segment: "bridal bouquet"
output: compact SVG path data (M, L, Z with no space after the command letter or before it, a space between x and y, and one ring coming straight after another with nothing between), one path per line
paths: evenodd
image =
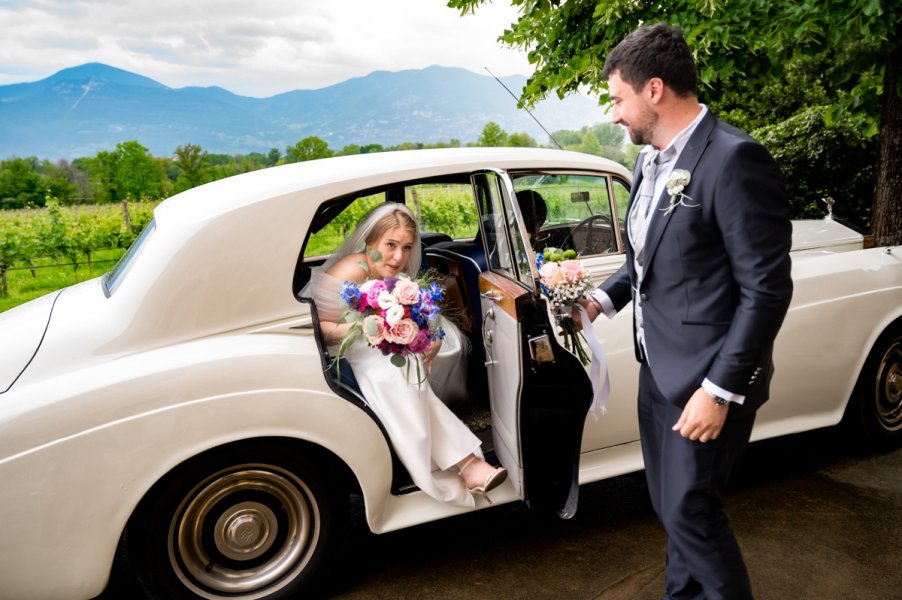
M378 349L385 355L391 355L391 363L398 367L409 366L409 359L425 351L433 341L443 338L445 334L436 319L440 311L438 303L443 299L444 290L434 282L413 280L404 274L394 278L365 280L360 286L348 281L344 282L340 291L340 299L347 308L342 320L353 324L339 347L336 358L340 358L361 337L371 346ZM420 363L416 361L418 375Z
M577 328L571 310L579 307L578 300L587 296L594 288L574 250L563 251L555 248L546 248L543 253L537 255L536 262L539 275L539 284L541 292L549 299L556 322L560 325L563 331L565 348L577 356L584 366L590 363L589 357L583 345L582 335Z

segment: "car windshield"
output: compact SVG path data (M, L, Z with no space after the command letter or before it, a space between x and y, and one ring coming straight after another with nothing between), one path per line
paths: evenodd
M155 229L155 221L151 220L116 265L103 279L105 292L110 297L116 290L124 279L126 275L141 253L151 235Z

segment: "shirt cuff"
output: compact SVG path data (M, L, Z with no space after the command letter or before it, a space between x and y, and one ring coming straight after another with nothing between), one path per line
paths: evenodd
M727 391L713 383L707 378L705 378L701 385L704 390L713 395L741 405L744 403L745 397L746 396L737 394Z
M605 292L598 288L597 288L591 292L590 299L596 303L601 309L603 314L609 319L613 319L617 312L609 296Z

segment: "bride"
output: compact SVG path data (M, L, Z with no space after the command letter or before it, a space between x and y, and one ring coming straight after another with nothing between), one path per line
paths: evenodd
M433 386L440 389L444 381L464 379L450 371L458 364L463 345L458 330L446 320L442 324L447 334L444 342L437 340L423 353L421 359L430 377L423 384L407 381L407 369L395 367L378 349L368 346L362 337L343 354L352 367L365 401L378 417L388 433L397 454L419 488L436 499L468 507L475 506L473 494L484 495L502 483L508 475L503 468L495 468L483 459L479 440L436 395ZM351 324L340 322L346 308L340 304L339 295L343 282L349 281L359 285L367 279L395 277L401 272L416 278L422 259L418 227L411 211L402 204L386 203L377 207L366 216L349 239L320 267L314 268L304 295L311 297L316 304L325 341L333 354L347 334Z

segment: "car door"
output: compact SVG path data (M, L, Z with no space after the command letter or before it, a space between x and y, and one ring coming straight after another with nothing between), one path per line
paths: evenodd
M471 175L479 211L480 228L487 259L487 269L479 278L480 306L490 395L495 452L522 498L533 508L550 509L567 519L575 514L578 494L578 469L582 432L592 397L591 383L579 360L560 346L550 322L545 301L536 294L535 258L524 234L525 229L510 179L504 171L486 170Z

